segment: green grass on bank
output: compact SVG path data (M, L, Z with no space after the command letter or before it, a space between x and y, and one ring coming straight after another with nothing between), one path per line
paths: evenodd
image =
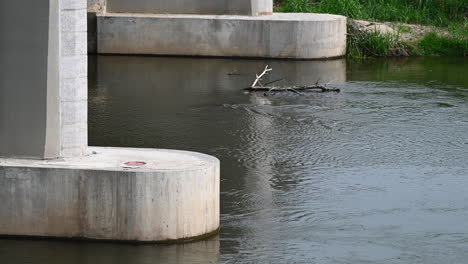
M277 12L306 12L340 14L350 18L377 21L390 21L447 27L451 36L440 36L435 33L430 33L421 40L415 43L407 43L400 41L398 36L387 35L376 32L353 32L349 26L348 30L347 53L349 57L357 58L368 57L423 55L443 55L468 56L468 0L275 0ZM410 30L401 24L396 30L401 33L405 33Z
M468 39L459 38L453 37L449 37L439 36L435 33L431 33L427 35L421 40L417 44L417 55L436 55L459 56L468 56Z
M347 39L347 56L353 58L377 57L400 56L420 55L425 56L468 56L468 39L452 37L440 36L435 33L430 33L417 43L408 43L400 41L397 36L393 36L388 34L382 34L378 32L356 32L353 34L350 33Z
M430 33L418 42L410 43L400 41L398 35L382 34L378 32L354 32L349 29L349 34L347 40L347 56L351 58L379 57L398 56L409 56L413 55L428 56L468 56L468 38L453 36L440 36L435 33Z
M382 21L396 21L404 23L410 23L426 25L447 26L453 23L462 23L468 16L468 0L276 0L276 11L281 12L310 12L339 14L344 15L350 18L358 19Z
M383 57L390 56L392 52L405 52L400 48L400 43L396 37L389 34L382 34L378 32L363 32L353 31L351 27L348 27L349 34L347 40L347 55L353 58L376 57Z

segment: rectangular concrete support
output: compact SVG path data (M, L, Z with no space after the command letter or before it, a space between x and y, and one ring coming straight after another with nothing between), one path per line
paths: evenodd
M273 0L134 0L130 1L126 0L107 0L107 12L124 13L141 13L164 14L201 14L224 15L228 14L243 15L253 15L272 14Z
M61 157L69 157L80 156L86 153L88 140L87 137L87 0L62 0L61 11L61 42L60 74L61 126Z
M0 1L0 34L2 38L0 46L0 157L13 157L47 159L68 156L80 156L86 151L87 141L87 55L86 0L18 0L18 1Z
M54 157L59 155L59 141L53 137L59 129L59 118L58 114L59 104L58 97L50 98L49 94L58 94L59 84L58 65L58 54L52 50L58 48L58 22L59 12L56 1L41 1L30 0L26 1L0 1L0 33L1 37L0 48L0 156L6 157L10 156L23 157ZM11 10L21 10L21 12L15 12Z

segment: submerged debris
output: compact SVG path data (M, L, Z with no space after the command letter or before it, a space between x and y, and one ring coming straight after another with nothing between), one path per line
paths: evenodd
M284 80L284 78L273 81L263 85L261 81L264 76L268 74L272 69L267 64L264 70L261 74L256 74L256 78L251 86L252 87L244 88L244 90L250 92L265 91L264 95L267 96L271 91L279 92L283 92L283 91L296 93L297 94L301 94L301 92L309 92L313 91L324 92L340 92L340 89L336 88L327 88L327 84L321 85L317 82L312 85L305 85L283 86L267 86L273 83Z

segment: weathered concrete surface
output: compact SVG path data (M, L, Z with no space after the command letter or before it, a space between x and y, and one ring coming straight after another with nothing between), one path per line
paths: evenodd
M214 232L219 228L219 162L216 158L201 154L183 151L94 147L89 149L95 154L83 157L49 161L0 159L0 235L10 235L56 237L147 242L153 242L194 238ZM131 168L123 164L128 161L144 161L147 165Z
M345 55L346 49L346 18L342 16L321 14L276 13L272 15L252 17L244 16L181 15L155 15L106 13L98 16L98 53L105 54L140 54L163 55L217 56L261 57L272 58L311 59L338 57Z
M47 159L56 157L81 155L86 151L87 139L87 68L86 45L86 0L53 0L45 1L26 0L22 1L0 1L0 32L2 39L0 46L0 157L18 157Z
M169 0L134 0L130 1L126 0L107 0L106 7L107 11L114 13L134 13L157 14L200 14L223 15L254 15L271 14L273 10L273 0Z
M106 8L106 0L87 0L88 10L88 11L93 12L104 12Z
M60 121L61 125L60 138L60 144L61 148L60 157L73 157L83 155L87 153L87 78L88 74L87 69L87 0L62 0L60 6L61 10L60 17L60 61L58 66L60 70Z

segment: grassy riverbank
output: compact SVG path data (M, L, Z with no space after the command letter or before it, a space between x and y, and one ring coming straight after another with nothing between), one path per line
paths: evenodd
M403 24L398 22L382 23L375 22L371 23L364 21L350 20L348 26L348 34L347 44L349 57L362 57L409 56L435 56L439 55L450 56L468 56L468 22L456 26L452 25L446 28L408 24Z
M348 56L353 57L380 56L438 55L468 56L468 0L462 0L277 0L276 5L276 12L303 12L341 14L353 19L360 19L370 21L391 21L381 25L393 28L390 34L388 30L380 31L381 27L376 27L374 31L365 30L350 23L349 27L348 48ZM406 24L418 24L418 26ZM407 37L413 35L415 37Z

